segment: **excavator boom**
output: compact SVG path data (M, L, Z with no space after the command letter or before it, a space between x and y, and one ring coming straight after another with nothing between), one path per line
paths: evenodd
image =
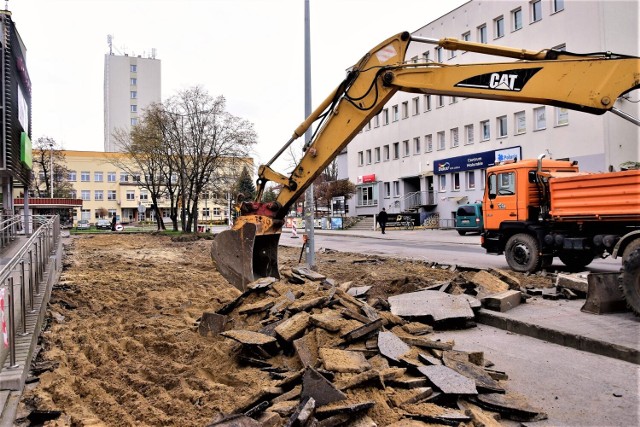
M219 234L213 241L212 257L220 272L238 289L244 290L248 283L265 276L278 277L277 246L283 221L291 206L315 179L373 117L380 112L388 100L398 91L558 106L593 114L602 114L612 109L617 98L640 86L640 58L621 55L603 54L580 55L550 50L537 52L449 39L436 40L414 37L405 32L391 37L370 50L349 70L345 79L294 132L291 138L269 162L259 168L256 202L242 202L241 216L232 229ZM518 59L508 62L447 65L431 62L403 62L410 41L435 44L451 50L459 49ZM306 144L304 156L289 177L272 170L271 165L295 139L301 136L318 121L314 137ZM275 202L260 203L265 186L270 180L283 186Z

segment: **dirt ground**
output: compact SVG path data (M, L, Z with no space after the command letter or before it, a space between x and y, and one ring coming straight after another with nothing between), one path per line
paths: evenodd
M179 242L165 236L102 234L67 238L64 243L66 256L60 281L54 288L48 309L47 326L41 337L41 350L33 366L33 378L40 379L27 386L19 409L17 425L29 425L35 412L45 417L60 410L61 415L45 425L58 426L88 426L159 425L204 426L217 416L228 413L257 387L270 387L269 376L258 369L239 365L232 356L238 344L224 337L202 337L196 330L202 312L214 312L241 294L214 269L210 256L211 241L205 240ZM371 296L384 298L397 293L409 292L440 281L451 280L459 272L430 268L424 263L321 251L316 255L318 271L339 283L350 281L356 286L372 285ZM299 249L281 247L279 253L280 268L297 265ZM522 276L522 280L537 281L543 286L551 280Z

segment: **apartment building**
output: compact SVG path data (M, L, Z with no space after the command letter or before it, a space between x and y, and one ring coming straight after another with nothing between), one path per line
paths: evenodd
M161 61L155 58L155 48L149 57L122 55L116 55L111 52L105 55L104 82L104 152L121 152L118 142L114 136L114 132L119 129L128 133L133 125L137 124L145 108L151 104L161 102Z
M75 208L74 223L81 219L85 219L93 223L100 218L111 218L115 215L119 222L128 223L147 220L155 221L155 212L152 208L152 200L147 190L140 185L141 175L130 173L122 169L132 170L132 167L121 167L132 163L124 153L80 151L63 151L65 158L65 166L69 172L67 178L73 188L69 199L82 199L82 205ZM199 222L203 223L213 221L227 221L230 207L228 194L202 193L199 203ZM159 203L160 210L164 219L169 222L170 202L167 198L161 198ZM244 159L249 168L253 166L252 159ZM33 173L41 173L36 168Z
M534 158L543 153L552 158L577 160L584 171L619 170L622 162L640 160L638 149L638 127L612 114L598 116L550 106L459 98L447 96L397 93L354 139L339 159L340 168L357 187L357 194L349 202L351 215L373 215L383 207L392 214L409 211L419 212L421 223L428 218L451 221L459 204L482 200L486 168L502 160ZM412 33L417 36L439 39L448 37L538 51L548 47L579 53L604 52L606 51L638 56L638 1L587 1L533 0L529 1L470 1ZM429 44L413 43L409 46L406 61L433 61L449 65L488 62L509 62L509 58L501 58L469 52L449 51ZM640 116L637 92L617 101L616 107L636 117Z

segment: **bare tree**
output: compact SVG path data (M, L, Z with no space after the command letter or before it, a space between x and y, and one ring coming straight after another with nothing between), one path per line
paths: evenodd
M70 197L73 188L68 179L69 171L65 165L66 164L65 157L60 147L54 139L49 137L40 137L35 142L33 147L34 155L33 162L35 166L33 169L34 174L30 183L30 191L37 197L50 197L53 184L53 197Z
M203 88L195 87L181 92L164 103L164 129L169 145L169 156L176 165L179 172L177 179L180 185L180 204L182 230L188 232L197 230L198 208L199 196L210 187L210 180L225 175L227 168L235 169L246 162L252 146L256 143L256 136L251 123L227 112L225 99L221 96L213 98Z

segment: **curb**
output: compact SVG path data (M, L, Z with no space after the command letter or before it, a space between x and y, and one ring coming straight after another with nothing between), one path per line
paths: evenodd
M512 319L498 313L489 311L482 309L476 315L477 322L500 329L517 334L531 337L563 346L621 360L640 365L640 352L636 349L610 343L580 335L564 332L517 320Z

